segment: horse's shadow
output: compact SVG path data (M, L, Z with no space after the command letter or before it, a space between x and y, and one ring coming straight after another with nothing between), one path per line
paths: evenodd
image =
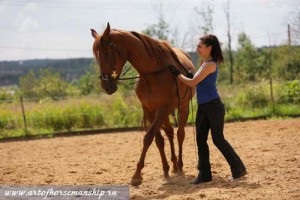
M236 188L240 187L249 189L254 190L262 186L260 184L252 183L247 182L247 178L242 178L237 180L231 181L223 177L218 176L214 176L212 182L204 183L196 185L190 183L196 178L193 176L187 175L185 176L176 176L170 177L170 179L165 183L161 185L158 189L158 191L163 191L156 194L146 195L144 194L140 196L138 195L134 195L132 199L146 200L151 199L163 199L169 197L173 195L178 195L191 194L197 192L202 189L215 188L224 188L228 189L232 188Z

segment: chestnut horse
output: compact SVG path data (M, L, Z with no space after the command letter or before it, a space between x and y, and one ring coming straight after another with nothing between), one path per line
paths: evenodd
M95 39L93 46L93 53L100 66L100 76L102 88L110 95L117 91L117 82L120 77L123 67L128 60L137 71L140 76L136 83L135 88L136 93L141 103L144 114L144 118L151 124L146 133L143 140L143 149L134 174L131 180L132 186L139 186L142 182L141 170L143 170L146 153L154 138L160 153L165 178L169 179L169 165L164 150L164 139L161 134L160 129L164 130L169 140L171 149L171 160L173 163L173 172L183 176L182 146L185 136L184 126L186 124L189 111L189 101L194 95L194 89L182 84L172 75L168 69L168 65L174 65L186 75L188 68L194 72L195 68L189 56L181 50L176 48L172 48L167 42L156 40L146 35L140 33L111 29L109 23L101 36L95 30L91 29L92 35ZM176 156L173 139L174 131L171 125L168 116L178 107L178 128L177 137L179 149L178 160Z

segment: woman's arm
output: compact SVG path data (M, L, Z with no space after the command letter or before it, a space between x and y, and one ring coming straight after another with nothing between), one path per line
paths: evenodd
M208 62L210 63L203 64L198 70L195 74L193 78L192 79L188 78L181 74L178 75L178 79L190 87L194 87L200 82L207 76L211 73L215 72L216 68L216 64L213 62Z

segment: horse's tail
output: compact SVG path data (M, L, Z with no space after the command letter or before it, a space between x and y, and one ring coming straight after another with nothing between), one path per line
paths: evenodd
M148 122L145 116L145 115L144 113L141 123L141 131L146 131L148 130L148 126L150 124L146 122ZM170 113L170 114L173 120L174 126L177 127L178 127L179 123L178 122L178 116L176 116L175 111L175 110ZM164 126L163 124L162 126Z

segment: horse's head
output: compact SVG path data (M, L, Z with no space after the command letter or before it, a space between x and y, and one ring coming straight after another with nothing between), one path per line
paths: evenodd
M106 91L106 93L110 95L117 91L118 87L117 86L117 81L119 77L123 67L126 62L126 59L124 59L121 52L116 48L118 48L114 42L109 23L108 23L106 28L102 35L99 35L95 30L91 29L92 35L95 39L93 46L94 55L97 60L99 64L100 70L100 76L101 84L102 88Z

